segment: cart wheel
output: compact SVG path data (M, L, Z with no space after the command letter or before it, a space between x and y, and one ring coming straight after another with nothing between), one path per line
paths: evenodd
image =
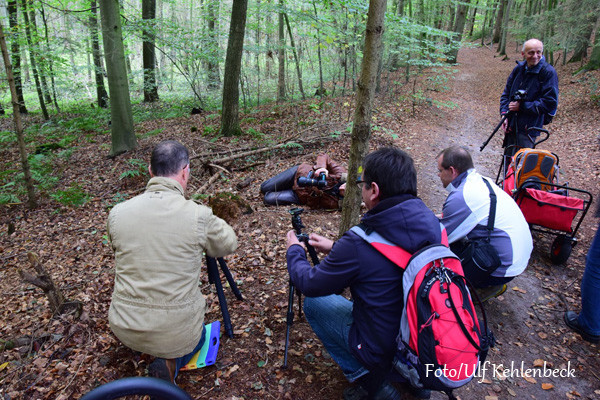
M552 263L556 265L562 264L567 261L571 253L572 249L572 242L564 235L558 235L551 245L550 254L550 258Z

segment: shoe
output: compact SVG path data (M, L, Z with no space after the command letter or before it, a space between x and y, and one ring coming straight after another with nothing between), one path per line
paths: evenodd
M572 311L567 311L564 315L564 320L566 325L571 329L577 333L582 336L583 339L589 342L594 343L600 343L600 335L595 335L587 333L580 325L578 321L578 314Z
M395 388L392 384L388 382L384 382L376 393L369 399L376 400L401 400L402 396L401 392Z
M407 382L399 384L401 385L401 389L408 392L414 397L420 399L430 399L431 397L431 390L422 388L417 388L412 385L408 382Z
M363 387L359 385L354 385L356 386L350 386L345 388L343 392L343 400L367 400L368 398L368 393Z
M160 379L173 383L175 383L175 366L176 368L175 360L161 358L157 358L148 366L148 376Z
M507 284L495 286L483 288L476 288L475 290L482 303L485 302L492 298L497 297L504 293L507 289Z
M343 399L346 400L401 400L402 396L401 392L396 389L393 385L386 381L380 385L373 395L369 395L369 393L364 387L359 384L354 386L348 387L343 391Z

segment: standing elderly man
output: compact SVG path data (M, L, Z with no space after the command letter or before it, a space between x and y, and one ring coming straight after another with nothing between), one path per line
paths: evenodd
M309 234L309 244L328 255L312 268L293 230L287 233L287 266L293 284L305 295L304 308L306 318L317 335L350 382L356 381L359 385L344 390L344 399L400 399L401 393L385 380L395 352L403 305L402 284L403 270L351 229L335 242L316 234ZM413 254L427 245L442 243L441 225L435 216L417 196L417 177L412 158L400 149L388 147L373 151L364 158L363 175L357 183L362 186L362 198L368 210L361 222L360 229L378 235L391 246L398 246ZM338 294L349 287L353 302Z
M203 260L203 252L212 257L221 257L231 253L238 247L235 231L224 221L212 214L211 209L186 199L184 195L190 175L189 155L187 149L177 141L162 141L153 149L149 170L151 176L144 193L117 205L110 212L107 225L108 234L115 254L115 284L108 316L111 330L123 344L132 349L157 357L149 368L150 375L173 382L180 368L185 365L202 346L205 332L204 319L206 304L199 287L200 273Z
M515 201L491 180L476 172L471 156L465 147L452 146L438 153L437 160L439 176L444 187L450 192L444 204L440 220L446 229L451 249L458 254L462 253L462 248L466 239L471 240L490 238L490 243L500 258L500 266L483 280L476 280L481 275L474 270L470 270L467 262L463 262L465 276L478 288L491 288L483 293L497 293L506 289L504 285L526 269L533 247L532 238L527 222ZM496 208L492 231L488 231L488 219L490 215L490 204L495 193Z
M558 85L558 79L555 69L543 58L543 43L537 39L529 39L523 45L521 54L525 60L518 63L509 76L500 100L500 115L508 114L504 126L505 132L504 146L508 155L512 156L518 148L532 148L536 138L539 134L539 130L528 130L532 127L541 128L550 121L552 117L556 114L559 94ZM521 100L515 100L515 94L520 90L524 90L526 93Z

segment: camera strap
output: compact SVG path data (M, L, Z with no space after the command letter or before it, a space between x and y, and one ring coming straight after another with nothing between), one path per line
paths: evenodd
M489 211L487 227L488 233L488 243L491 239L491 234L493 231L495 221L496 209L497 197L493 189L488 181L482 176L482 179L488 188L489 192L490 202L490 207Z

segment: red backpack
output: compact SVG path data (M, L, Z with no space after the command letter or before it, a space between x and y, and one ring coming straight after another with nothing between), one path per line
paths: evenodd
M452 390L462 386L471 381L477 371L478 366L485 361L489 347L494 345L494 336L488 329L484 309L479 301L484 323L479 322L467 283L464 277L462 266L457 256L445 244L433 244L422 249L415 254L411 254L387 240L375 232L358 225L351 230L372 245L378 251L404 270L403 281L404 304L397 342L397 348L393 363L395 370L415 387L445 392L453 400ZM447 242L447 238L443 230L443 242Z

